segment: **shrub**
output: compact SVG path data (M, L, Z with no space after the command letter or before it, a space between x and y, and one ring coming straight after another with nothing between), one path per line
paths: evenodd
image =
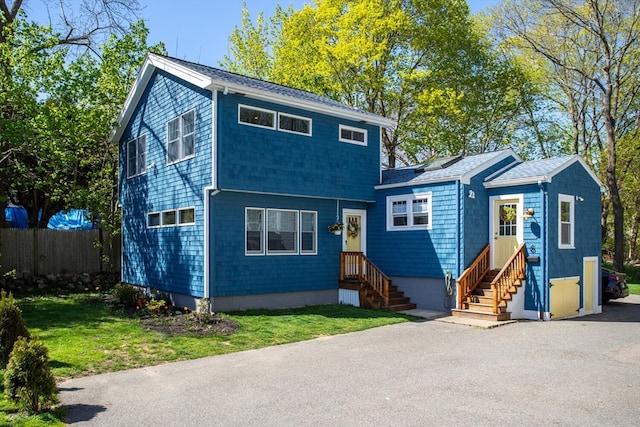
M30 335L26 325L23 319L21 310L15 303L11 292L7 295L5 291L1 289L0 294L0 368L6 367L10 355L15 343L19 337L24 337L28 338Z
M57 401L57 390L55 381L48 362L48 349L36 340L30 340L21 336L15 344L7 366L4 378L5 395L9 399L17 402L30 413L38 413L41 408Z
M115 298L122 304L129 306L135 306L138 301L144 298L144 291L137 287L127 284L119 283L113 288L112 293Z

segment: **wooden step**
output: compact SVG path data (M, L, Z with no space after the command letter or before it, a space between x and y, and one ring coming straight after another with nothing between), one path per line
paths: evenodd
M495 321L500 321L511 320L509 312L495 314L493 313L481 311L467 310L452 309L451 312L452 316L475 319Z
M417 305L414 303L407 303L405 304L390 305L385 309L395 312L401 311L412 310L417 308Z

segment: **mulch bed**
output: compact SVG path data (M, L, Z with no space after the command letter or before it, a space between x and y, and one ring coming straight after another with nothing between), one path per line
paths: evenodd
M187 335L204 337L214 335L230 335L238 331L240 327L238 323L232 320L215 315L210 316L208 320L201 319L194 313L167 316L146 316L139 318L144 328L168 335Z

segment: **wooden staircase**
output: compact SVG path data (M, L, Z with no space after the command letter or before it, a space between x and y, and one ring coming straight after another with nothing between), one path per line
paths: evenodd
M341 262L339 288L344 289L357 290L359 294L360 307L366 308L381 309L393 311L402 311L416 309L416 304L411 302L397 286L392 284L391 280L383 273L361 252L341 252Z
M501 270L489 270L490 261L489 257L490 249L488 245L476 260L458 279L458 308L451 310L452 316L499 321L510 320L512 314L507 311L507 303L524 283L525 277L525 259L524 244L519 248Z

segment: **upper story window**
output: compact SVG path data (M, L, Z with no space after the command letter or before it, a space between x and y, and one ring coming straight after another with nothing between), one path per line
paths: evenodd
M361 145L367 145L367 131L368 130L341 125L339 127L339 141L344 142L351 143Z
M311 135L311 119L287 114L283 113L279 113L278 118L278 129L284 131L304 134L307 135Z
M275 129L275 112L273 111L243 105L239 105L239 122L241 123Z
M574 249L574 228L575 224L574 209L574 197L569 195L559 194L558 199L558 237L559 235L558 243L560 249Z
M387 231L409 230L422 229L431 229L432 222L431 215L431 193L421 193L417 194L410 194L387 197Z
M184 114L169 121L167 125L167 163L169 164L177 162L194 156L195 148L195 115L193 110Z
M128 142L126 151L127 159L127 178L142 174L146 172L146 135L142 135Z

